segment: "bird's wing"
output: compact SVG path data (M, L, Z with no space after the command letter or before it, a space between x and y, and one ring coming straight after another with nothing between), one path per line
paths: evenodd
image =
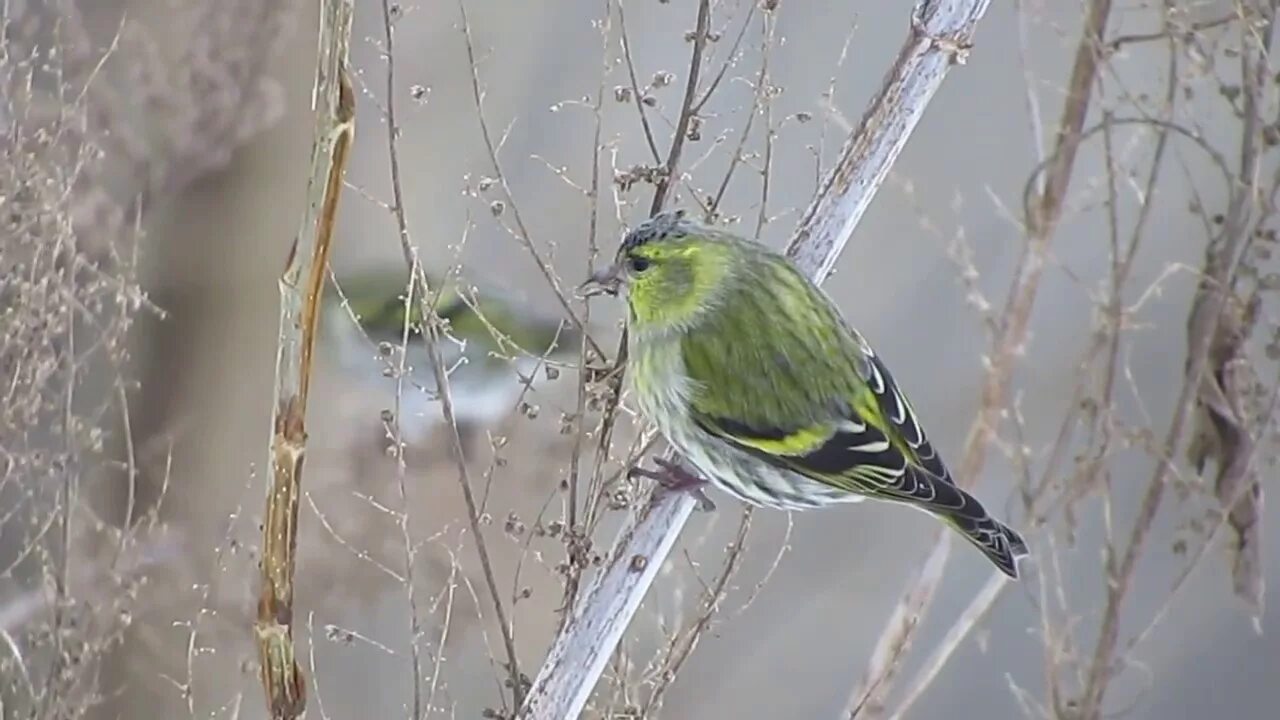
M693 389L689 407L695 423L707 432L774 465L847 490L925 504L937 510L960 511L966 503L916 419L914 411L883 364L860 335L846 325L828 299L793 269L770 267L776 276L764 284L768 291L744 290L722 304L698 328L682 337L682 354ZM767 333L759 327L765 317L771 326Z
M854 330L849 329L856 346L854 357L855 370L866 385L874 402L872 414L877 412L890 429L890 433L905 445L914 463L931 474L949 483L954 484L946 467L924 432L914 410L888 370L863 337Z

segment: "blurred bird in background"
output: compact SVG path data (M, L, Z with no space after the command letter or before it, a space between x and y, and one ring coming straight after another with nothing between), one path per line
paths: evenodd
M438 350L448 377L455 418L466 449L478 434L513 412L528 389L559 376L558 364L577 356L581 333L566 321L539 314L496 290L471 288L451 276L444 281L428 276L429 294L440 293L434 307L442 322ZM420 441L444 422L428 340L424 332L421 297L406 305L408 274L402 271L378 270L335 276L338 287L325 293L322 331L343 375L359 387L386 396L385 409L394 407L401 346L405 345L405 373L400 404L400 430L406 442Z

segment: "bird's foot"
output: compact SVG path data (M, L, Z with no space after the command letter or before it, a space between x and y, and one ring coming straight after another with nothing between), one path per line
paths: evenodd
M628 478L641 477L651 479L658 483L661 487L670 492L680 492L689 494L698 502L699 508L704 511L711 511L716 509L714 502L705 494L704 489L708 481L687 469L679 463L656 457L654 461L659 470L650 470L639 467L633 467L628 472Z

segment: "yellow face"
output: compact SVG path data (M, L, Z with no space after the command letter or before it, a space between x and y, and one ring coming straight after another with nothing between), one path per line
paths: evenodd
M632 325L639 330L668 327L685 323L710 302L732 263L731 244L716 236L716 231L686 221L682 210L655 216L628 234L611 266L598 272L578 290L583 296L604 293L615 294L625 286Z
M627 288L627 300L633 322L641 326L649 324L666 325L680 322L695 313L711 289L710 285L712 280L707 247L689 238L681 240L647 244L621 251L617 262L623 281Z

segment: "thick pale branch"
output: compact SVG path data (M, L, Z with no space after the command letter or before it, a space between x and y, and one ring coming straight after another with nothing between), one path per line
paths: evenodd
M354 96L348 75L348 52L354 0L323 0L313 101L316 125L306 206L279 284L281 300L275 387L276 403L270 452L271 486L267 495L262 548L260 597L255 632L258 641L262 680L272 718L299 718L305 710L305 680L296 660L292 634L293 616L293 592L298 512L306 437L305 414L318 321L318 312L342 184L342 176L354 134Z
M989 5L985 0L966 2L921 2L913 13L910 33L883 85L842 150L839 161L824 180L819 197L807 211L787 252L814 278L822 280L830 270L951 65L964 59L976 23ZM655 493L619 536L604 568L590 582L560 631L530 691L520 717L561 720L578 717L615 648L693 509L695 500L687 494Z

